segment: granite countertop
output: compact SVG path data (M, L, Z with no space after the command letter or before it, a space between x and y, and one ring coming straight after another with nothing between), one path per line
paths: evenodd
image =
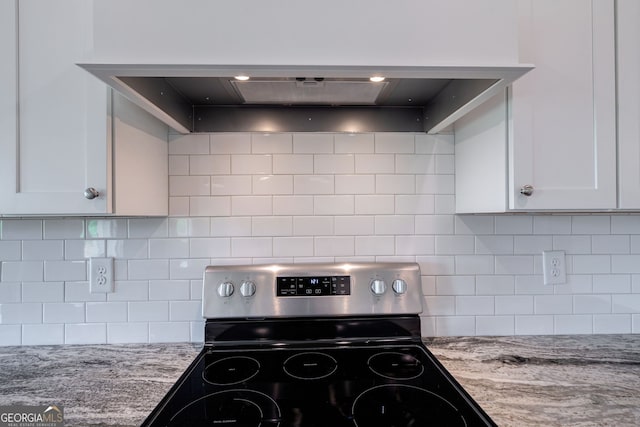
M640 426L640 335L597 335L592 336L506 337L471 337L425 339L425 343L445 366L493 419L499 426ZM134 426L140 424L200 351L201 346L192 344L152 344L148 345L112 345L0 347L0 405L17 404L34 405L63 404L65 413L65 426Z

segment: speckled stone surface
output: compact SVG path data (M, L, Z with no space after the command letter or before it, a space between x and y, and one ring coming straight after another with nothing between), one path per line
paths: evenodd
M428 347L493 419L499 426L640 426L640 335L593 336L436 338L424 340ZM202 346L191 344L153 344L149 345L125 345L0 347L0 405L15 404L35 405L56 403L64 405L66 426L135 426L140 424L198 353Z

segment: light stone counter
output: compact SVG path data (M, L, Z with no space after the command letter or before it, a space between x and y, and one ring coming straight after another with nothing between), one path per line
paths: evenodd
M438 338L425 340L428 347L493 419L501 426L640 426L640 335L600 336ZM198 353L201 346L190 344L154 344L146 345L45 346L33 347L0 347L0 405L15 404L39 405L57 403L64 405L66 426L134 426L140 424Z

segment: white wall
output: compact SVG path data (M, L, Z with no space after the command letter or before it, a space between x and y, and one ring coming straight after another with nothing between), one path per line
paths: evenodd
M170 217L141 219L1 219L0 241L0 345L125 342L202 341L203 324L200 318L201 275L207 264L361 260L415 260L421 264L424 299L423 335L468 335L640 333L640 216L634 215L500 215L454 216L454 148L452 135L375 134L204 134L174 137L170 143ZM115 256L116 292L106 295L88 294L87 257ZM567 251L568 284L544 287L541 275L541 251L549 248Z

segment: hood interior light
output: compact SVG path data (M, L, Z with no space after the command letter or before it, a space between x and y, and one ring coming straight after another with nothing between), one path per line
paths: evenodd
M370 81L376 83L381 82L385 80L385 77L381 76L373 76L369 78Z
M239 81L246 81L250 79L250 77L246 75L238 75L234 77L234 78Z

